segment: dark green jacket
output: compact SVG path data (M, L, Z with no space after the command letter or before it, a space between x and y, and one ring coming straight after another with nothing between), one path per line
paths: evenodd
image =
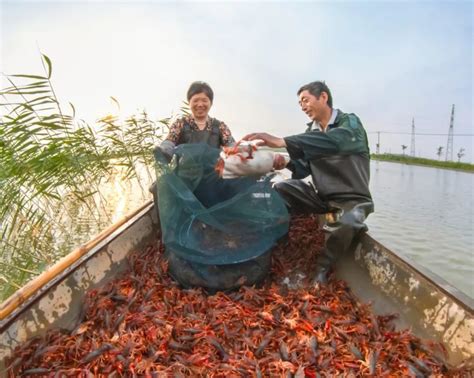
M293 178L303 178L311 174L314 184L319 196L326 201L372 201L369 188L370 168L370 156L366 132L357 115L344 113L339 110L334 124L329 126L326 132L315 130L311 131L309 126L305 133L284 138L291 161L288 167L293 173Z

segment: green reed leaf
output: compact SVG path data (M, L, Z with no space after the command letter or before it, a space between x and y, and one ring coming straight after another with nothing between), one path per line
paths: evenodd
M48 78L43 76L33 75L18 74L14 74L12 75L8 75L12 77L25 78L36 79L47 80Z
M47 78L49 79L51 78L52 70L52 64L50 58L44 54L42 54L43 60L46 62L47 66Z

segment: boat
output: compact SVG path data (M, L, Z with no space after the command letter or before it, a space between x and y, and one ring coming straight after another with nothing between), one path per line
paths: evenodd
M43 335L51 328L74 329L81 320L81 307L87 291L105 284L127 268L126 257L133 251L160 241L159 224L153 202L149 201L102 232L94 238L59 261L49 269L28 283L0 305L0 372L7 368L6 361L16 346L33 337ZM353 246L353 251L340 260L335 270L336 277L345 280L351 289L362 302L370 302L376 314L399 313L396 326L402 328L409 328L416 336L442 342L447 350L447 362L453 367L474 357L474 301L435 274L386 248L369 234L364 234Z

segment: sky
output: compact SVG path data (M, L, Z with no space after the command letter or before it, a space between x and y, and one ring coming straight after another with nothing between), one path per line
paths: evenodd
M473 162L473 2L402 1L392 2L370 1L309 2L287 1L245 2L81 1L0 1L0 71L5 74L43 74L39 50L49 56L53 64L53 84L61 103L74 103L77 117L90 122L110 113L127 116L145 109L152 119L161 119L178 113L191 81L200 80L208 82L216 94L210 114L227 123L237 140L248 132L265 131L280 136L302 133L308 120L298 105L297 90L306 83L323 79L332 91L334 106L345 112L358 114L368 133L370 150L376 152L377 132L380 132L380 152L402 153L402 145L408 146L406 153L410 152L412 118L416 132L447 135L415 135L416 156L435 158L439 146L446 150L451 111L454 103L454 158L461 147L466 151L462 161ZM121 106L119 111L109 96L116 98Z

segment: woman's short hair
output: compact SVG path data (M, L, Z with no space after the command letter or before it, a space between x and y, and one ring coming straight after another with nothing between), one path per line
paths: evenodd
M189 102L191 98L195 95L200 93L204 93L209 99L212 104L214 95L212 88L207 83L200 81L196 81L191 84L187 92L187 99Z

